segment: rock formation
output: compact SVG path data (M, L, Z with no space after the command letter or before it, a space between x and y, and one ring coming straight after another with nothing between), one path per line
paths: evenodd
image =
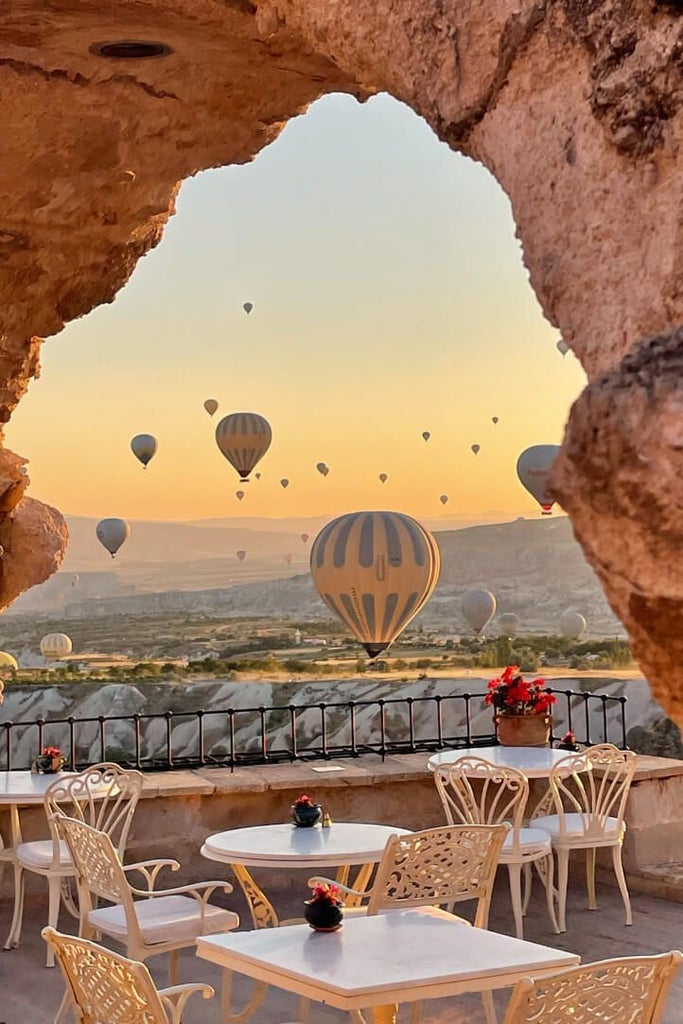
M431 0L378 0L370 5L347 0L122 0L114 6L95 0L15 0L0 12L3 159L0 165L0 422L6 422L38 366L38 337L57 333L66 322L113 298L141 256L159 241L179 181L203 168L249 160L315 98L337 90L363 97L384 90L413 107L451 147L478 159L491 170L510 197L532 284L547 318L556 325L586 368L590 383L572 411L556 476L556 490L615 610L632 633L635 649L659 699L683 723L683 642L679 638L683 610L681 428L683 397L677 328L683 321L683 179L679 149L683 127L683 20L680 0ZM18 553L3 564L2 605L57 564L66 536L56 512L22 501L4 517L2 545ZM14 455L0 453L0 490L13 486ZM50 540L42 548L20 542L21 531ZM161 44L144 60L132 40ZM124 42L107 57L101 43Z

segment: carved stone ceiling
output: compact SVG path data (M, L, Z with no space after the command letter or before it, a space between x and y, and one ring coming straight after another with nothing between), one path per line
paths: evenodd
M250 160L319 95L342 91L362 98L384 90L413 107L446 143L487 165L510 197L532 285L547 318L571 344L590 380L571 412L555 477L556 492L616 612L629 629L637 655L657 695L683 724L683 335L683 160L680 156L683 48L682 4L645 0L384 0L263 0L12 0L0 9L0 423L6 422L38 369L41 340L102 302L111 302L145 252L159 241L180 181L202 169ZM24 495L28 482L20 457L4 449L0 454L0 608L58 568L67 541L60 513ZM108 58L97 52L97 44L125 40L163 42L172 52L152 59Z

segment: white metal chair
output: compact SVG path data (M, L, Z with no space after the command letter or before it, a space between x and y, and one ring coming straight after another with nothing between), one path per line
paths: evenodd
M676 951L660 955L607 960L568 969L540 979L525 979L517 982L509 1003L504 1024L659 1024L672 980L683 961L682 953Z
M185 984L161 990L157 989L145 965L110 951L91 941L59 933L51 927L43 928L42 934L63 972L68 1000L74 1010L78 1024L130 1024L134 1021L146 1024L180 1024L187 1001L195 992L207 999L214 995L214 990L206 984Z
M547 832L539 828L524 827L524 818L529 796L529 783L525 775L516 769L498 766L477 756L465 756L450 764L439 766L435 772L435 781L448 823L465 825L510 823L511 829L505 840L500 856L499 863L508 867L511 897L517 938L523 938L523 916L526 912L530 898L532 879L532 864L536 864L545 888L548 913L555 932L560 932L554 911L553 886L554 863L550 838ZM522 902L521 882L522 870L525 877L525 894Z
M568 756L557 762L551 771L548 790L534 810L532 820L534 827L544 830L549 836L558 861L559 929L566 932L566 903L568 880L569 856L572 850L584 849L586 853L586 872L589 910L597 909L595 889L595 864L596 848L612 848L613 866L624 905L627 925L632 925L631 905L622 863L622 847L626 829L624 818L626 803L636 767L636 755L630 751L623 751L610 744L601 744Z
M474 927L487 928L491 900L500 854L509 831L508 824L451 825L388 838L372 887L364 892L350 888L330 879L316 877L309 879L309 886L324 883L336 885L340 892L349 894L358 900L367 899L367 904L344 911L350 915L361 913L372 915L415 907L433 908L468 901L476 901ZM482 992L482 1000L488 1024L495 1024L496 1018L491 992ZM413 1021L418 1020L420 1005L415 1003Z
M239 926L238 914L210 903L209 899L215 891L232 892L232 885L223 881L209 881L162 890L154 890L158 873L164 866L178 871L179 862L171 860L156 860L123 865L108 835L78 820L56 815L57 828L67 842L76 868L80 914L80 936L90 938L98 931L125 946L127 955L133 959L143 961L152 956L167 952L171 953L170 976L172 985L177 982L177 953L181 948L193 946L198 936L229 931ZM129 884L127 874L138 871L145 880L147 889L136 889ZM92 895L113 904L93 910Z
M76 875L72 859L66 844L57 834L52 818L58 812L85 822L110 835L121 858L124 854L133 815L142 791L143 777L140 772L125 770L115 764L100 764L77 774L59 774L45 793L44 806L50 829L50 839L20 843L15 852L14 865L14 913L5 949L19 945L22 926L24 898L24 872L29 871L47 878L49 896L48 925L55 928L58 922L60 898L75 917L79 915L71 897L68 881ZM53 946L47 945L47 967L54 966Z

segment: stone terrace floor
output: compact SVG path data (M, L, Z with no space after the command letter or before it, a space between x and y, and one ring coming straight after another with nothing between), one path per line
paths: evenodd
M623 923L623 910L617 890L604 884L598 887L599 911L590 913L585 907L584 890L574 889L570 894L567 932L561 936L553 935L548 924L537 879L529 915L524 926L526 939L580 953L584 962L610 957L655 953L683 947L683 904L638 894L633 895L634 925L628 929ZM51 1024L62 995L60 969L49 970L44 967L44 948L38 932L45 922L46 904L33 901L27 908L24 924L24 941L18 949L7 952L0 949L0 1024ZM427 1024L482 1024L484 1019L479 997L471 996L423 1004L423 1021ZM297 1020L298 997L272 989L266 1002L252 1019L255 1024L278 1024ZM181 954L180 981L206 981L217 988L220 982L218 970L187 951ZM219 998L207 1002L195 997L185 1015L185 1024L220 1024ZM507 890L502 877L494 898L491 928L513 934ZM672 988L662 1024L683 1024L683 971ZM301 901L307 894L303 878L301 891L292 898L292 891L269 893L283 916L298 916ZM339 1011L314 1005L311 1014L311 1024L333 1024L349 1019ZM167 984L165 956L148 961L158 986ZM236 893L225 901L239 911L246 926L249 919L240 894ZM0 930L3 940L9 926L10 907L0 904ZM252 983L247 979L237 979L237 996L247 998ZM508 993L495 996L501 1020ZM59 927L70 931L74 921L64 914ZM402 1008L401 1019L409 1020L409 1007Z

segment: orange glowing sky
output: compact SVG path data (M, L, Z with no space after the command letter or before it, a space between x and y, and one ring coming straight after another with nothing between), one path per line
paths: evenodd
M560 442L569 405L584 385L584 374L571 352L564 360L554 348L559 335L543 318L522 264L508 200L485 169L449 151L411 111L385 96L361 105L344 96L322 99L250 165L204 173L185 184L161 245L143 260L113 305L101 307L44 345L43 372L8 425L7 445L30 460L31 493L71 514L174 520L224 516L306 516L385 506L422 516L490 513L536 515L537 508L515 479L516 457L528 444ZM212 431L222 414L248 409L265 415L273 426L274 441L242 503L236 502L237 476L215 447ZM157 436L159 452L146 472L132 456L128 440L139 431ZM221 409L212 421L201 407L205 397L217 398ZM314 470L319 460L331 466L326 480ZM255 304L250 317L241 308L247 299ZM450 499L445 511L437 499L442 492ZM281 476L292 481L286 492L278 485ZM428 445L419 436L424 429L433 432Z

